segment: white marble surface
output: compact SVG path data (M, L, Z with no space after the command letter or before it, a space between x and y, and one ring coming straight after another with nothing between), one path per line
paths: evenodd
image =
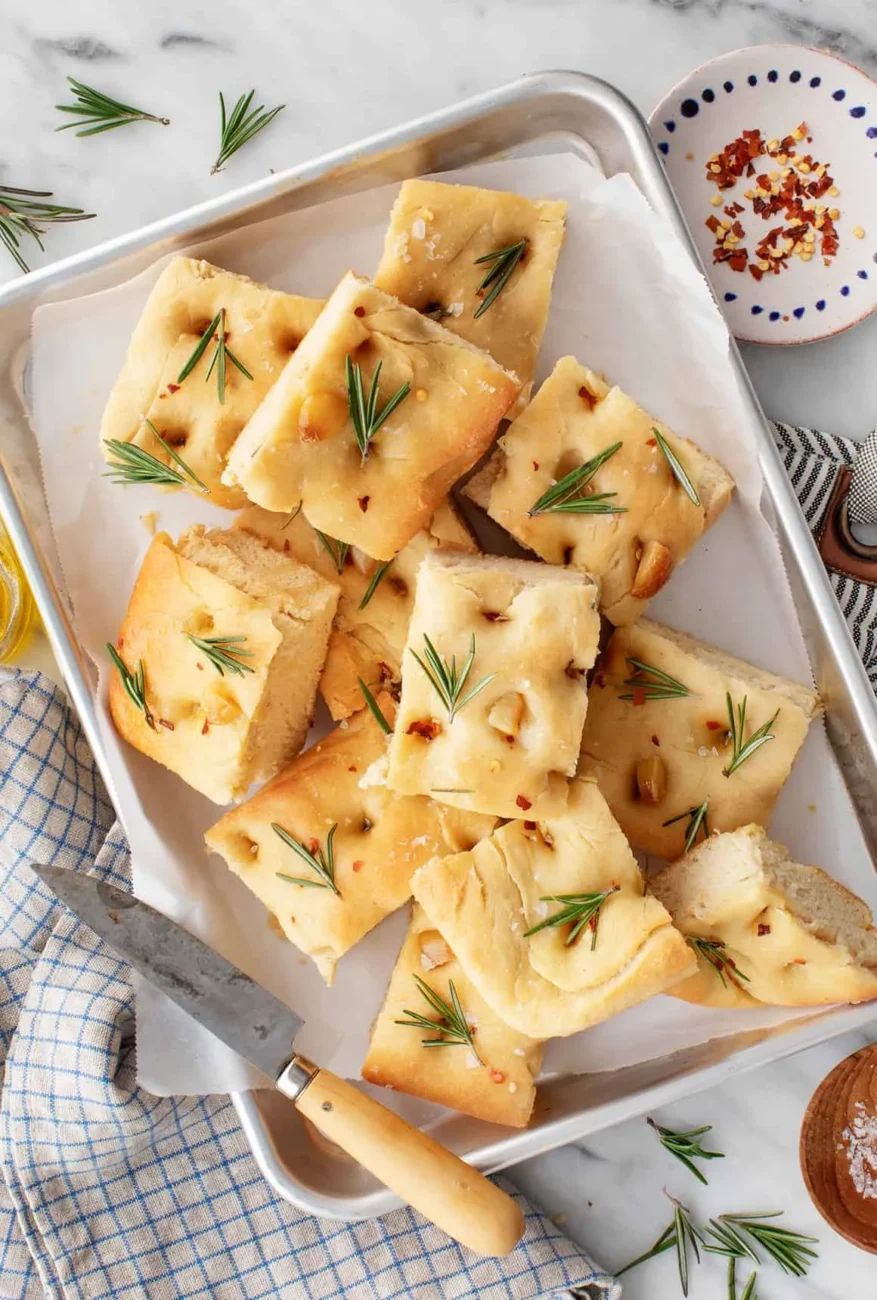
M158 0L139 6L114 0L36 0L28 6L6 7L0 26L0 183L53 190L58 200L98 212L96 220L50 231L45 256L34 250L32 266L82 248L216 193L532 70L569 66L598 74L619 85L645 113L690 68L723 51L756 42L781 40L830 47L874 74L877 70L877 3L873 0L458 0L426 6L400 0L302 2L298 0ZM709 1166L710 1186L702 1189L638 1120L533 1161L518 1171L518 1180L607 1266L618 1266L652 1242L669 1217L664 1185L700 1214L784 1207L791 1226L821 1237L820 1260L805 1283L765 1266L759 1291L763 1300L867 1300L877 1294L877 1261L835 1237L811 1206L797 1168L797 1137L805 1104L825 1072L870 1036L850 1035L661 1111L659 1119L677 1128L712 1123L715 1143L728 1157ZM875 423L877 316L846 336L805 349L747 349L746 358L768 414L859 436ZM173 119L169 129L141 124L84 141L54 131L68 73ZM287 103L276 123L217 176L209 176L218 133L217 91L232 98L254 85L266 104ZM626 1276L627 1300L660 1300L679 1293L671 1255ZM691 1300L725 1296L723 1265L711 1259L694 1275ZM16 272L12 263L0 257L0 284Z

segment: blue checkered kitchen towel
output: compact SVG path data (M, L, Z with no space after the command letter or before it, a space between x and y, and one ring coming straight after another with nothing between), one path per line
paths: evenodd
M125 888L129 881L129 853L79 727L51 682L39 674L7 673L0 683L0 1116L0 1298L14 1300L42 1297L99 1300L255 1300L259 1297L448 1300L548 1297L574 1287L589 1300L620 1300L620 1286L591 1263L553 1224L519 1197L526 1213L526 1236L506 1260L483 1260L451 1242L412 1210L399 1210L381 1220L347 1225L308 1217L278 1198L256 1168L228 1097L157 1099L136 1086L131 988L127 967L54 899L28 868L29 860L94 872Z

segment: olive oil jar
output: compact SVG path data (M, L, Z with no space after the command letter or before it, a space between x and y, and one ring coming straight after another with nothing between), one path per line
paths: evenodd
M36 610L21 566L6 532L0 524L0 663L4 664L13 661L22 648L37 620Z

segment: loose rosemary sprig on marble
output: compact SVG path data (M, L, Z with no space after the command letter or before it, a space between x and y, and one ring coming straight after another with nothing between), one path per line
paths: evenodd
M203 638L187 633L188 638L196 648L206 656L222 677L227 671L233 675L241 676L255 671L253 667L241 661L245 657L252 657L252 651L242 648L247 639L246 635L222 636Z
M75 116L76 120L57 127L57 132L79 127L88 128L75 131L78 137L87 137L139 121L146 121L168 125L170 120L120 102L68 75L67 80L73 89L77 103L73 105L55 105L58 111Z
M191 373L200 360L213 338L217 342L205 376L205 384L216 369L218 397L220 404L224 404L226 391L227 362L231 362L244 377L253 381L253 376L249 371L227 346L226 314L225 308L221 308L206 328L193 352L177 377L177 384L181 385Z
M416 985L431 1009L440 1019L435 1020L410 1009L403 1009L403 1015L408 1019L397 1019L394 1023L407 1027L411 1027L438 1033L438 1037L421 1040L421 1045L426 1048L460 1045L468 1046L480 1064L484 1065L474 1044L474 1033L466 1018L453 981L448 982L450 1001L446 1000L426 983L420 976L413 975Z
M597 930L600 912L607 899L620 888L616 884L607 889L597 892L543 896L539 900L544 902L555 901L564 905L560 911L524 932L524 937L528 937L547 928L559 927L566 924L572 926L565 940L565 945L569 946L574 942L585 927L589 926L592 932L591 951L595 950L597 942Z
M474 319L478 319L490 308L509 281L528 246L529 240L525 238L515 243L504 247L475 259L475 265L489 264L490 268L480 283L477 292L481 294L490 287L489 292L474 313Z
M27 236L35 240L40 249L45 250L41 236L46 233L44 226L48 224L61 224L91 219L96 215L80 209L43 202L53 196L51 191L36 191L8 186L0 186L0 239L23 272L28 272L29 268L20 250L22 236Z
M393 729L384 716L373 694L361 677L357 677L357 681L366 704L382 731L387 735L391 735Z
M167 464L135 444L115 439L105 439L105 445L116 459L108 462L109 468L105 473L113 482L125 485L151 484L159 486L188 487L194 485L207 495L211 492L206 485L163 438L150 420L146 418L145 423L156 439L179 468Z
M334 837L337 830L337 823L332 826L328 833L325 852L318 846L313 852L278 824L272 822L272 828L285 845L290 848L316 873L317 879L294 877L282 872L276 872L277 877L287 882L306 887L331 889L340 898L340 891L335 882Z
M424 633L424 659L412 649L412 654L422 669L447 710L449 723L453 722L455 715L496 677L495 673L488 674L462 697L463 690L474 662L476 642L474 632L470 639L469 653L458 672L455 654L449 663L436 649L429 637Z
M701 1137L711 1131L712 1126L708 1125L685 1132L678 1132L660 1125L649 1116L646 1123L655 1130L662 1145L672 1154L705 1186L709 1181L698 1167L694 1164L694 1160L711 1160L717 1158L724 1158L724 1153L704 1149L699 1141Z
M691 696L692 692L683 684L672 676L645 662L632 657L627 657L627 662L634 670L634 676L625 680L623 684L631 688L633 693L621 695L620 700L633 701L634 705L649 700L659 700Z
M238 150L266 127L286 105L280 105L269 111L265 111L264 104L249 110L256 90L252 90L247 94L240 97L230 115L227 115L223 93L219 94L221 113L221 129L220 150L211 170L211 174L218 173Z
M727 987L726 972L733 981L749 982L749 977L742 972L732 958L724 951L725 945L720 941L714 941L688 936L687 941L696 954L700 956L715 970L721 981L723 986Z
M599 514L626 513L628 508L612 504L612 498L617 497L617 493L597 493L593 495L580 495L585 487L591 482L599 468L624 445L619 441L599 453L581 465L570 471L537 499L527 512L529 517L546 513Z
M701 829L705 840L710 835L707 819L709 800L707 799L700 805L689 809L673 817L662 823L663 828L672 825L686 818L690 818L685 840L684 852L688 854L694 846Z
M720 1214L718 1220L711 1219L707 1230L717 1243L705 1243L706 1252L734 1258L749 1258L757 1263L761 1261L756 1249L760 1247L788 1274L801 1277L805 1275L819 1253L810 1248L812 1244L818 1244L818 1239L766 1222L782 1216L783 1210L752 1214Z
M316 535L331 558L339 575L342 573L350 548L350 544L338 540L315 528Z
M657 428L653 427L652 431L659 447L678 482L694 505L700 506L700 499L695 487L681 462Z
M349 412L356 439L363 461L367 458L372 440L379 430L410 392L410 383L404 382L379 410L378 405L380 374L383 362L379 360L374 370L367 398L365 394L361 365L348 355L346 359L346 377Z
M689 1211L673 1197L668 1196L674 1206L673 1219L651 1248L616 1272L616 1276L620 1276L634 1267L671 1249L676 1249L678 1269L683 1296L688 1296L689 1276L689 1247L693 1250L696 1261L700 1262L700 1245L706 1244L700 1231L694 1226Z
M745 726L747 699L746 695L735 711L730 693L726 693L726 698L729 720L729 727L732 750L732 759L722 772L727 778L735 771L762 746L775 738L771 730L780 712L779 708L772 717L752 734L745 742L743 736Z
M119 674L123 687L133 703L144 715L145 721L150 728L155 730L155 723L146 699L145 676L145 668L142 659L138 662L138 668L132 673L125 664L115 647L107 641L106 648L112 662Z
M368 605L392 563L392 559L379 563L372 575L358 606L359 611L364 610Z

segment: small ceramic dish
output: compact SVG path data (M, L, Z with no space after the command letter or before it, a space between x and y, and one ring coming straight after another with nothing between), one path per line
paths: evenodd
M776 344L807 343L845 330L877 309L877 84L856 67L832 55L797 45L761 45L723 55L700 67L672 89L650 116L652 132L733 334L740 340ZM735 183L720 190L708 164L733 142L744 141L743 132L758 131L773 155L761 153L737 180L723 164L718 175ZM785 202L778 211L770 211L792 186L799 190L798 203L807 215L804 226ZM714 262L714 249L737 232L721 254L735 261ZM779 255L756 249L770 233ZM808 192L819 189L826 174L834 183L822 195ZM758 184L758 176L781 189L778 195ZM711 219L731 224L714 231L705 224ZM832 224L836 231L837 252L826 257L831 248ZM807 127L802 139L787 139L803 124ZM827 173L818 174L818 164L827 164ZM768 268L780 261L778 274Z

